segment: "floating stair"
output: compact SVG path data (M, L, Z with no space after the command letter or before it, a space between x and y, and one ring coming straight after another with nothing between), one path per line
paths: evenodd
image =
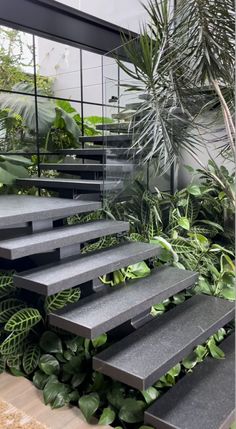
M188 374L166 393L153 404L145 413L145 423L160 429L228 429L235 419L235 349L235 335L230 335L220 346L225 354L225 359L219 360L208 357L205 361L197 366L192 373Z
M41 170L55 170L60 172L78 174L85 172L105 173L107 170L111 170L117 173L126 173L132 171L133 165L131 164L121 164L117 163L111 164L105 163L107 164L80 164L73 162L75 163L41 163L40 166Z
M113 234L123 233L129 231L129 223L125 222L120 222L108 220L102 220L100 221L92 222L71 226L67 226L56 228L51 230L14 238L8 240L0 241L0 257L12 260L38 253L42 253L51 250L89 241L94 239Z
M194 347L202 343L215 332L233 319L234 315L234 304L225 300L209 296L195 296L142 327L136 331L97 355L93 359L93 367L95 370L127 384L137 389L144 390L156 382L162 376L191 352Z
M34 187L46 189L52 189L61 190L66 189L82 191L93 192L102 192L114 189L121 185L118 181L106 180L108 181L98 180L86 180L78 179L56 178L48 178L42 177L38 178L32 177L34 178L29 178L17 179L15 183L19 186L28 187Z
M33 291L43 295L51 295L97 278L101 276L127 266L159 255L161 250L159 246L135 242L130 242L94 253L76 257L70 258L68 260L46 266L14 276L14 282L17 287Z
M117 122L119 123L101 124L96 126L96 129L100 131L108 131L118 133L128 133L129 131L129 123L125 123L121 122L122 123Z
M80 137L80 142L85 143L91 142L95 144L103 144L105 141L110 147L110 144L119 143L117 144L130 143L132 139L132 136L128 134L122 134L120 135L115 135L117 136L112 135L92 136L86 136Z
M95 338L101 334L110 330L126 322L158 302L161 302L173 295L194 284L198 276L191 272L170 267L163 267L153 271L150 276L134 281L130 281L127 285L113 288L107 288L107 290L99 292L80 301L75 305L66 308L56 313L49 316L49 321L51 325L61 328L74 334L89 338Z
M0 197L0 228L4 228L7 226L14 226L21 223L44 221L50 219L60 219L77 214L84 213L101 209L101 203L96 201L70 200L58 198L50 198L46 197L40 198L40 204L38 196L2 195Z

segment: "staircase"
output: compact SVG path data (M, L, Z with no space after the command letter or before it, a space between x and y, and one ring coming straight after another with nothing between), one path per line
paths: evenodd
M101 209L101 201L83 199L83 194L77 199L12 195L0 197L0 265L5 260L18 268L13 280L17 287L46 296L80 285L83 298L79 302L49 315L49 324L85 338L93 339L105 332L110 334L125 325L129 327L125 335L93 358L93 369L140 390L146 389L191 352L194 347L204 342L210 336L234 318L234 306L231 302L210 296L195 296L155 319L147 316L151 306L191 287L197 279L197 274L167 266L152 270L150 276L137 280L133 280L114 288L98 285L98 277L143 260L151 260L161 254L157 245L126 241L125 236L130 228L128 223L109 220L104 220L69 226L65 223L68 216L89 212ZM145 422L161 429L196 429L200 427L207 429L228 428L233 416L234 402L231 396L233 377L233 339L231 335L225 342L226 360L218 361L209 358L191 374L187 375L148 409L145 415ZM119 236L120 245L88 254L80 254L81 246L90 241L109 235ZM71 191L92 191L88 179L70 180ZM83 148L72 152L80 156L89 150L89 156L103 158L104 148ZM19 179L18 184L45 186L44 179ZM64 179L57 179L55 188L60 190L61 182L66 190L69 182ZM34 266L24 263L34 260ZM98 186L96 177L93 181Z
M132 177L137 172L139 153L137 149L132 148L132 142L133 138L130 126L130 120L134 115L138 107L142 106L143 100L142 94L139 102L127 104L120 112L112 115L114 123L96 125L97 133L103 135L89 136L83 136L79 138L79 147L71 149L63 149L54 154L49 152L48 157L54 156L54 160L45 162L41 160L39 166L39 175L35 177L17 179L16 184L18 187L25 188L35 187L39 189L48 189L56 192L58 196L66 198L79 198L96 200L100 200L105 194L114 196L124 189L124 181L130 182ZM50 177L50 171L53 172L53 177ZM55 155L58 156L55 163Z

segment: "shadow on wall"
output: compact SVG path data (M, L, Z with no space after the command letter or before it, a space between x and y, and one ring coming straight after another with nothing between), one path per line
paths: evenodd
M202 163L203 163L206 167L209 159L209 154L214 160L218 165L224 165L232 173L234 169L234 164L231 160L226 160L223 156L219 155L221 146L222 147L225 134L226 134L223 119L220 115L219 111L203 115L198 117L198 123L203 126L200 131L202 136L203 146L199 147L197 155ZM192 174L183 166L187 165L191 166L195 169L200 168L199 164L194 160L188 152L184 151L182 153L182 158L179 164L178 187L180 189L187 186L192 178ZM196 133L200 134L196 129Z

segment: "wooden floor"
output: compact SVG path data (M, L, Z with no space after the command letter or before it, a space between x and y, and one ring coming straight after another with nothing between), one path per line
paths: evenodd
M109 426L92 426L86 423L80 411L77 407L65 407L61 409L51 410L50 406L44 406L42 398L42 393L28 380L22 377L15 377L3 372L0 376L0 398L10 403L17 408L23 411L28 415L33 417L40 422L45 424L50 429L84 429L109 428Z

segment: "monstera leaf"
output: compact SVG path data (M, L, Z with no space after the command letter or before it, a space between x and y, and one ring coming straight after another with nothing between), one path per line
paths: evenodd
M11 89L20 93L4 93L0 94L0 110L8 110L10 115L12 113L20 115L23 119L24 124L31 132L35 132L36 126L36 112L35 105L34 88L32 84L28 83L18 83ZM38 123L38 128L39 134L44 135L49 131L56 117L55 104L52 100L45 98L41 97L37 97ZM40 95L39 90L37 95Z
M9 185L13 184L16 178L23 177L27 176L27 171L26 167L30 166L32 162L28 159L21 156L13 155L0 155L0 188L2 184L3 185Z

